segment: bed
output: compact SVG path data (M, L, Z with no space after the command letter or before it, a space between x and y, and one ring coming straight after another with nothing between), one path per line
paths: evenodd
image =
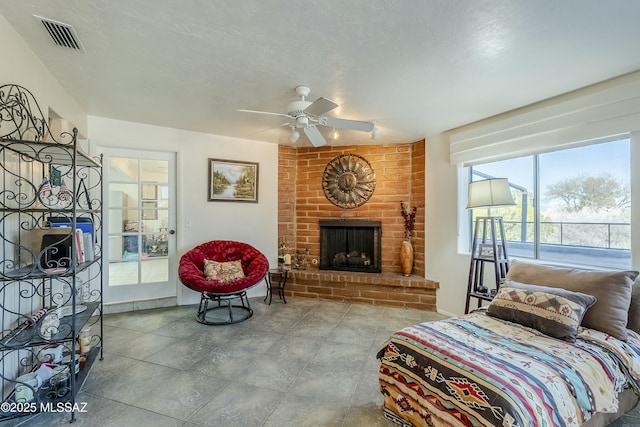
M396 332L384 343L377 355L380 362L379 383L384 400L383 409L386 417L401 425L412 426L604 426L636 406L640 392L640 338L637 315L640 310L640 288L632 286L639 272L601 272L544 266L514 262L505 282L488 308L461 317L413 325Z

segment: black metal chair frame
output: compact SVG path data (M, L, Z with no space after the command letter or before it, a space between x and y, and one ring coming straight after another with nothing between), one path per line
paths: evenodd
M241 290L243 291L223 294L222 293L202 292L200 304L196 317L198 322L207 325L222 325L238 323L248 319L253 316L253 310L248 299L246 290ZM229 318L225 321L208 321L206 318L207 312L215 310L223 310L228 309ZM238 308L245 312L242 316L234 318L233 308ZM209 307L210 302L216 303L214 307ZM240 304L232 304L239 300Z

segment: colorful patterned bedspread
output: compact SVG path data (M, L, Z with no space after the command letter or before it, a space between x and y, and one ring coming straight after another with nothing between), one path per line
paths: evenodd
M598 331L582 328L575 343L570 343L545 336L537 331L491 317L479 311L462 317L411 326L395 333L377 354L380 361L379 382L384 398L385 415L400 424L418 426L580 426L596 412L617 412L617 394L626 387L633 387L640 395L640 336L629 330L629 341L624 343Z

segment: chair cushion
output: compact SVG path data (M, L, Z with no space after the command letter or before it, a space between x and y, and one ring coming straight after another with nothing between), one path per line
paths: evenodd
M264 254L249 244L241 242L224 240L214 240L195 247L184 254L180 259L178 271L179 278L184 285L198 292L205 292L222 294L239 292L255 285L262 281L267 273L269 264ZM205 259L219 262L240 261L242 268L245 277L227 283L220 281L206 280L204 272Z

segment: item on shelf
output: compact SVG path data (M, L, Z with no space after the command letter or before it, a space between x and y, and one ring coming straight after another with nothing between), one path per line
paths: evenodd
M79 367L81 369L83 369L86 365L87 360L87 356L84 354L80 354L78 361Z
M87 306L84 304L90 302L91 296L91 290L90 283L84 281L80 279L77 279L76 292L76 304L77 304L75 313L79 313L83 311L82 308Z
M50 379L54 372L54 365L49 363L42 363L38 369L34 372L37 375L40 386Z
M60 344L58 345L45 347L40 351L38 359L39 359L40 363L52 363L56 364L61 362L63 357L64 346Z
M50 275L60 274L66 272L67 270L67 268L63 267L60 267L56 268L48 268L44 269L44 273Z
M82 329L79 335L78 342L79 340L80 349L81 353L85 354L89 352L90 351L92 346L91 341L91 329L92 328L88 327Z
M15 393L14 398L16 403L25 403L30 402L34 400L34 391L31 387L20 384L15 387Z
M70 218L63 216L58 217L56 216L49 216L47 219L47 225L53 228L71 228L72 222ZM92 235L94 234L94 230L93 223L90 218L82 217L78 217L76 220L76 229L81 229L85 233Z
M53 369L54 373L49 381L47 397L49 398L62 397L68 393L70 389L70 380L71 376L69 367L66 365L61 365Z
M42 318L46 315L49 310L49 307L45 307L33 313L29 316L29 320L25 320L22 324L28 326L34 324L35 324Z
M72 242L70 234L44 234L42 237L42 242L40 250L40 265L43 269L47 269L51 268L55 269L63 267L69 267L71 259L71 246Z
M31 372L20 376L16 379L16 381L20 386L20 383L26 384L34 389L36 389L41 386L42 382L38 376L35 372Z
M68 354L64 356L62 360L62 364L65 365L69 366L70 368L73 366L74 373L76 374L79 372L80 368L80 353L76 352L74 358L74 362L71 361L71 354Z
M39 187L38 192L39 197L43 200L45 199L47 193L51 194L52 187L51 186L49 178L50 177L44 176L42 182Z
M61 306L57 309L59 309L59 316L60 318L72 315L73 314L77 314L86 311L87 307L86 305L81 304L74 307L71 305L67 305Z
M66 202L68 202L72 201L73 197L72 193L66 185L65 181L63 179L60 185L60 187L57 195L59 200Z
M58 333L58 329L60 325L60 321L59 318L58 313L54 311L47 314L42 320L40 327L40 335L45 339L51 339L54 335Z

